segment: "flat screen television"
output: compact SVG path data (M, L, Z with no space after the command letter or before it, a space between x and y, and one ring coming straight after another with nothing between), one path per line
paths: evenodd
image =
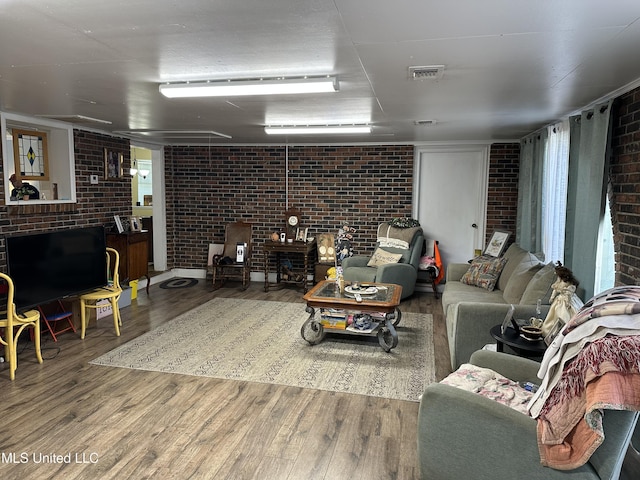
M23 311L67 297L83 293L107 284L105 230L103 226L93 226L35 234L8 236L5 240L8 273L14 283L14 302L18 311Z

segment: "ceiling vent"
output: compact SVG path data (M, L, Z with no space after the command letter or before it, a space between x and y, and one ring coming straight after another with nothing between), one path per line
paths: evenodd
M409 66L409 76L411 80L436 80L442 78L444 71L445 65L434 65L430 66Z
M436 124L436 120L417 120L413 123L417 126L431 126Z

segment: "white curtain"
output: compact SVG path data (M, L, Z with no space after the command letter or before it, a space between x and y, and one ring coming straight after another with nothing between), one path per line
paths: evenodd
M569 119L548 127L548 134L545 146L542 188L542 248L547 262L553 262L560 261L564 263L564 255L568 180L569 160L570 132Z

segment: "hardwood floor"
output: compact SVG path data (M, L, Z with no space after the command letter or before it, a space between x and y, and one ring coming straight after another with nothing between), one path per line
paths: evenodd
M163 289L152 285L149 297L144 291L122 313L121 337L116 337L110 317L89 325L84 341L75 333L61 334L57 343L43 333L43 365L38 365L30 343L23 342L15 381L10 383L7 364L0 365L0 419L0 471L3 479L45 478L86 479L134 478L205 479L417 479L416 432L417 403L289 387L94 366L87 363L94 358L217 296L297 302L302 302L300 290L284 289L264 293L262 283L255 283L244 293L235 285L215 291L202 279L197 286L184 289ZM448 374L448 350L440 303L432 294L419 293L401 305L403 312L433 312L438 378Z

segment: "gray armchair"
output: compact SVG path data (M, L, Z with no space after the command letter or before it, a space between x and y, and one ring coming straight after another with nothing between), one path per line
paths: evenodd
M436 383L427 387L420 403L418 423L418 453L422 479L454 480L465 479L515 479L524 478L531 480L573 479L579 480L600 479L617 479L638 417L638 412L607 410L603 420L605 439L592 456L589 462L578 469L567 471L555 470L541 465L537 443L536 420L488 398L452 386ZM472 355L470 363L493 370L513 380L540 383L536 375L540 364L531 360L506 354L479 350Z
M379 247L391 254L402 255L397 263L390 263L377 266L367 266L372 256L353 256L342 260L343 273L345 281L350 282L356 281L365 283L372 282L397 284L402 286L402 299L408 297L414 293L424 240L422 229L418 227L406 229L389 228L388 224L384 223L378 227L378 238L388 233L389 237L393 240L402 235L408 244L408 248L381 245L380 240L376 243L374 253Z

